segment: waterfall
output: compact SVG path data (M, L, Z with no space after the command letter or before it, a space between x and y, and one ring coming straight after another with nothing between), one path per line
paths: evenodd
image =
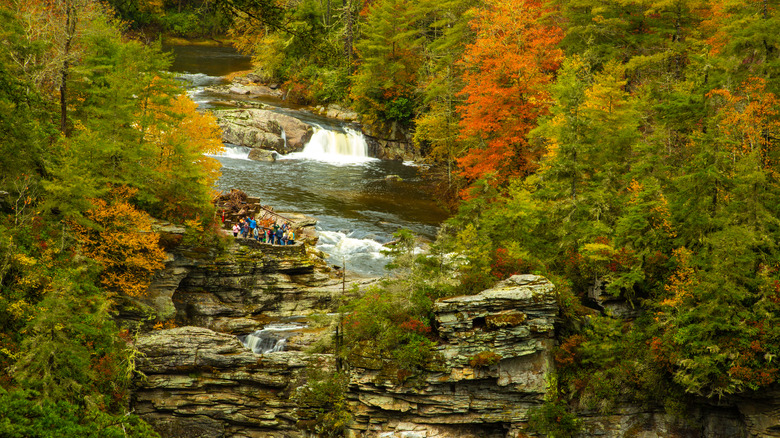
M250 334L238 337L244 346L257 354L266 354L283 351L286 345L288 338L294 335L296 331L306 327L298 324L290 324L280 323L278 324L271 324Z
M343 132L315 126L312 137L301 152L288 154L285 158L292 159L308 159L322 161L341 163L358 163L376 160L368 156L368 147L365 139L361 132L345 127Z
M205 155L216 157L221 157L244 160L249 160L248 156L251 149L247 147L232 145L234 144L225 143L223 146L223 150L215 154L207 154Z

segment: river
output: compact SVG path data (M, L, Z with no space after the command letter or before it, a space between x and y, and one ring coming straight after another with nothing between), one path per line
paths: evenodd
M293 116L319 127L303 152L290 154L274 162L258 162L247 159L248 149L226 145L226 152L217 157L222 164L222 175L216 187L223 192L235 187L260 198L262 203L273 206L278 212L293 211L317 217L320 237L318 248L328 254L330 264L341 265L345 262L348 270L361 275L381 275L388 260L381 252L383 245L393 239L392 234L403 227L422 237L433 239L442 220L446 219L446 214L426 192L420 168L410 163L378 160L365 156L365 144L360 133L351 130L338 120L321 117L283 101L265 97L261 101L276 110ZM203 87L224 83L222 76L232 72L251 69L250 60L230 48L218 47L173 46L165 48L174 54L173 72L184 81L190 95L204 110L225 105L224 97L206 92Z

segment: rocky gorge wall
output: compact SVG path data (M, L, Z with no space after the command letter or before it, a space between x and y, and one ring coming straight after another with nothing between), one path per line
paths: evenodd
M140 354L137 367L146 377L137 381L133 408L166 437L302 437L306 434L296 428L296 406L292 398L296 388L305 383L307 366L332 370L333 355L303 353L301 349L332 333L313 330L290 342L294 350L258 355L245 348L236 335L245 334L271 321L335 311L341 300L343 280L304 245L288 247L267 245L246 239L231 240L226 253L217 255L182 246L170 253L167 268L154 282L146 304L172 316L181 327L141 332L136 344ZM354 421L349 430L352 436L377 436L390 433L400 436L486 436L505 436L507 426L525 420L528 408L541 402L545 391L545 377L551 366L551 352L557 308L553 286L540 276L518 277L477 296L454 298L437 303L436 314L442 339L438 354L443 360L412 385L399 385L372 366L370 357L351 373L348 398ZM469 357L489 349L502 357L500 362L487 366L470 366ZM366 279L349 282L359 288L374 281Z
M312 326L289 341L290 351L256 354L244 347L236 336L255 330L270 322L334 312L343 300L342 278L305 245L280 247L239 239L230 241L226 251L220 254L196 247L179 246L170 251L167 269L158 276L146 299L135 303L123 315L143 328L135 344L139 352L136 368L147 377L137 380L133 408L165 437L306 437L307 433L299 429L295 392L306 384L310 369L332 372L334 360L331 354L315 354L302 351L333 333ZM439 340L437 359L420 375L400 383L375 356L353 357L346 399L352 418L347 434L352 437L413 438L497 437L521 438L531 408L541 405L547 393L547 383L552 371L558 308L554 286L542 276L526 275L513 277L477 295L443 299L435 303L434 311ZM702 400L690 409L689 419L667 415L661 407L618 406L608 414L582 410L582 437L624 438L697 437L780 437L780 393L766 392L725 400ZM148 331L148 319L155 314L174 319L180 327ZM345 290L371 285L372 279L350 280Z

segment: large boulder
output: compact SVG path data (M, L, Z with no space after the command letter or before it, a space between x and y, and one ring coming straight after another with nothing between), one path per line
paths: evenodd
M273 162L277 160L276 159L278 153L273 150L255 148L249 151L248 157L249 159L257 161Z
M223 141L246 147L273 150L281 154L285 154L302 150L305 145L311 138L313 134L312 126L293 117L263 109L246 108L248 109L221 110L215 112L219 126L223 129Z

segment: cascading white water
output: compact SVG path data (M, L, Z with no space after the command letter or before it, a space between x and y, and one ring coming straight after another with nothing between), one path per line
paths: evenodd
M232 144L224 144L222 151L216 154L208 154L209 156L222 157L236 159L245 160L249 160L248 156L251 148L241 146L237 146Z
M315 126L313 136L301 152L286 155L281 159L307 159L337 163L359 163L376 160L368 156L368 147L362 133L352 129L344 128L344 132L326 129Z
M237 336L243 345L257 354L267 354L282 351L284 350L288 338L294 335L296 331L306 327L299 324L281 323L268 325L263 328L245 336Z
M346 262L348 270L364 272L369 266L380 264L383 265L391 260L381 251L388 250L384 245L370 238L357 238L349 233L334 231L318 230L319 238L317 248L329 255L331 260L336 264L340 265L344 262Z

